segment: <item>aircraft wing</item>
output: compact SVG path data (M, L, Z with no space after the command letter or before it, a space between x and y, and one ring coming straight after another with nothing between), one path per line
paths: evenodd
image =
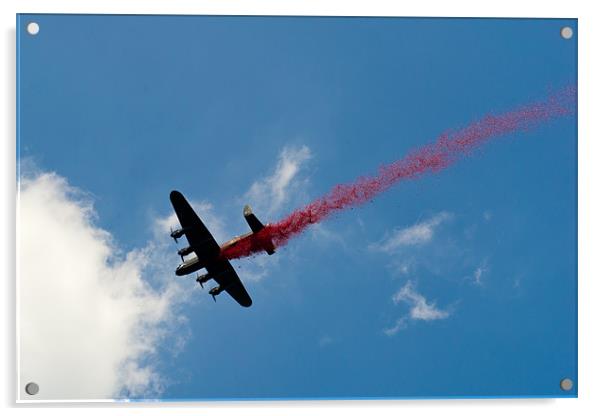
M220 247L206 227L180 192L173 190L170 194L170 199L179 221L190 246L200 260L214 258L220 253Z
M221 259L210 263L206 267L207 271L212 278L235 300L243 307L251 307L252 301L236 272L230 263L227 259Z

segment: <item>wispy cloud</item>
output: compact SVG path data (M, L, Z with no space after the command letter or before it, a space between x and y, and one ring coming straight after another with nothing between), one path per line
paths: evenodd
M489 261L488 258L485 258L472 269L469 274L464 276L463 281L467 281L474 285L483 287L485 284L485 280L490 271Z
M488 210L487 210L483 212L483 218L486 222L491 220L493 216L492 212Z
M410 306L410 318L420 320L430 320L443 319L449 317L449 312L441 310L437 308L435 302L428 303L425 297L416 291L412 282L408 281L392 298L395 303L398 304L402 302Z
M407 275L411 272L414 267L414 259L410 258L402 260L399 264L398 263L395 267L396 272L400 274L401 275Z
M441 212L426 220L405 228L396 230L377 243L372 244L370 248L386 252L391 253L403 247L421 245L430 242L433 238L436 227L453 217L449 212Z
M392 336L396 334L401 330L406 328L407 326L407 319L405 316L401 316L395 323L392 327L388 328L386 328L383 332L388 336Z
M483 278L485 274L489 271L488 261L487 260L483 260L479 266L474 270L473 275L473 281L475 285L482 286L483 284Z
M485 269L480 266L473 272L474 280L475 284L480 285L482 285L482 281L481 278L483 273Z
M257 181L252 184L248 192L243 197L259 210L257 211L270 216L279 212L291 198L291 195L298 193L307 182L305 179L299 179L298 175L304 163L311 159L312 155L309 147L304 145L299 147L285 147L280 153L276 167L270 175Z
M392 297L395 304L403 303L408 306L409 310L407 314L399 318L393 327L384 330L385 334L390 336L395 334L407 326L408 321L428 321L446 319L452 313L448 310L439 309L434 301L430 302L421 294L416 290L413 281L407 281L405 285L400 288Z
M164 381L157 370L158 346L165 348L165 339L172 340L176 349L182 346L182 324L186 320L178 314L179 307L187 298L187 292L164 266L167 252L161 241L149 241L146 247L123 253L116 244L111 234L95 225L96 212L89 199L84 193L69 185L65 179L53 173L41 173L21 180L18 208L18 287L21 294L18 313L20 337L19 352L19 368L20 392L27 382L34 381L41 386L37 399L102 399L124 396L156 396L164 388Z
M524 269L520 269L515 271L513 276L511 275L509 276L508 283L510 283L510 289L511 297L519 297L524 295L525 289L525 282L528 275L528 270Z

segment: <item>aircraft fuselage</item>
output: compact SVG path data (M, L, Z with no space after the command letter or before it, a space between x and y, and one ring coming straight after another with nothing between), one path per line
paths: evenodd
M175 271L176 275L181 276L190 274L195 272L205 267L206 267L207 263L215 259L205 259L201 260L195 256L181 263ZM240 241L251 236L254 233L250 232L233 238L220 246L220 254L216 258L220 256L222 252L227 249L237 245Z

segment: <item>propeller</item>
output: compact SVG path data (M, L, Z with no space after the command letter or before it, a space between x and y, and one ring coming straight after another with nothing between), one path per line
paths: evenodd
M216 304L216 297L213 293L212 295L213 299Z
M170 226L170 235L174 240L176 244L178 244L178 240L177 239L173 234L174 232L173 227Z
M201 288L204 288L202 280L200 275L197 274L197 276L196 281L200 284Z

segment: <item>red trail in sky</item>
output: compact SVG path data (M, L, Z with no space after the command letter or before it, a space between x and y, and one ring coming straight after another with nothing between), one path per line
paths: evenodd
M276 223L269 224L259 232L239 241L237 245L230 247L222 252L222 256L229 259L241 258L262 252L271 240L275 247L282 247L292 238L304 232L309 225L320 222L334 213L369 201L402 180L415 179L427 173L435 173L449 166L478 147L497 137L534 128L552 119L573 114L576 91L574 87L568 87L558 92L552 94L542 101L531 103L497 115L488 115L461 129L447 132L440 135L436 141L414 150L401 159L380 167L377 174L373 176L363 176L351 183L335 185L330 192L318 198L307 205L296 210Z

